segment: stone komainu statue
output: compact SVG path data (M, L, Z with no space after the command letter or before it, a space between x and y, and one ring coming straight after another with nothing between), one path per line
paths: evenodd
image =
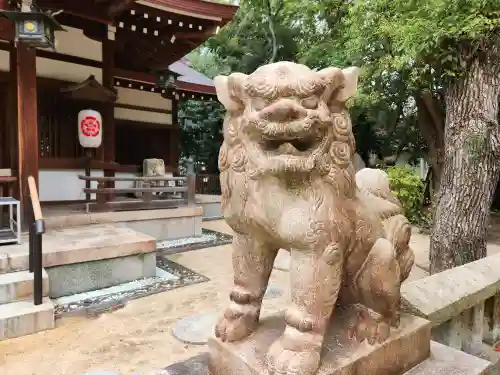
M227 77L219 76L215 81L218 98L227 110L224 126L224 141L220 150L219 160L223 215L235 233L233 245L234 286L230 295L231 302L215 328L216 337L224 341L236 341L247 337L257 326L263 297L277 252L281 248L291 251L291 305L285 314L286 328L282 337L271 346L266 358L270 374L314 374L318 368L322 343L334 306L355 310L357 318L349 328L351 335L371 343L384 341L388 336L391 328L399 325L400 287L412 268L414 257L409 245L411 228L398 201L390 190L387 175L379 170L363 169L356 174L353 165L355 146L351 121L344 102L356 93L358 68L329 68L316 72L302 65L286 62L280 62L260 67L250 75L236 73Z

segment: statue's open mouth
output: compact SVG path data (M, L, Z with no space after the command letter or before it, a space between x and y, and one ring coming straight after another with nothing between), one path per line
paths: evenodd
M268 173L273 174L286 172L295 173L310 173L315 167L317 158L327 152L331 139L330 131L331 127L329 122L319 121L316 116L289 122L268 122L264 121L251 123L248 133L253 140L246 145L252 162L262 167L255 170L254 177Z
M320 139L313 135L308 135L307 137L293 138L263 138L261 145L262 150L270 156L282 154L297 156L308 156L319 146Z

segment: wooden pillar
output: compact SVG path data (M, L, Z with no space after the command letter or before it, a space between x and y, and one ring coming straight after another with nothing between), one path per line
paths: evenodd
M180 154L180 141L181 143L180 135L181 135L180 131L180 127L178 123L178 101L174 98L172 101L172 127L170 128L169 141L169 165L178 170L178 165Z
M103 82L103 86L104 86L110 89L114 89L114 66L115 36L116 28L113 26L107 26L108 29L105 38L102 43L102 52L103 66L102 70ZM103 151L101 160L108 161L115 161L115 130L114 107L114 103L106 104L102 115L103 119L103 143L102 147Z
M4 111L3 115L0 119L0 169L5 168L10 168L10 148L12 147L9 141L9 137L8 126L9 122L8 109L8 95L9 93L5 86L2 83L0 91L0 108ZM0 194L2 189L0 187Z
M29 195L28 180L28 176L33 176L38 187L38 166L39 152L38 129L37 90L36 67L36 50L20 43L10 51L10 59L11 83L15 92L17 112L17 163L16 163L19 191L19 199L21 203L22 221L24 228L28 224L32 217L32 210Z
M115 128L114 107L114 103L106 103L104 109L102 116L103 118L103 139L101 160L108 162L112 162L115 161ZM116 28L113 26L107 26L106 36L102 43L102 50L103 66L102 70L103 82L103 86L110 89L114 89L114 66L115 38ZM104 177L114 177L114 170L104 170ZM115 188L115 182L108 182L106 186L108 188ZM114 195L106 195L107 200L114 200Z
M177 169L180 155L180 128L176 127L170 129L169 140L169 162L168 164L175 169Z

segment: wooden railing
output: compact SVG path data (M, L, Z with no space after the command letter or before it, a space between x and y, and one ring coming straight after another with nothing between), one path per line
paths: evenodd
M97 203L88 203L88 211L106 211L129 210L169 208L185 205L190 205L195 203L195 184L196 176L192 175L184 177L105 177L79 176L79 179L89 182L97 182L97 188L84 188L83 190L86 195L95 194L97 198ZM119 181L125 181L137 183L142 183L141 187L118 188L109 186ZM134 193L140 196L139 200L129 200L118 198L119 194ZM162 193L171 197L154 197L152 193ZM176 197L176 193L180 193L180 197Z
M500 340L500 255L494 255L483 259L427 277L404 284L401 291L403 308L408 312L422 317L432 322L433 326L432 334L434 340L451 347L475 355L481 354L483 342L495 346Z
M28 183L32 209L33 211L33 221L29 226L29 271L34 274L34 287L33 285L34 305L40 305L43 301L43 283L42 274L43 270L42 249L42 236L45 231L45 225L41 209L36 183L33 177L29 175L28 179Z
M221 191L219 175L201 174L197 175L196 182L196 194L220 195Z

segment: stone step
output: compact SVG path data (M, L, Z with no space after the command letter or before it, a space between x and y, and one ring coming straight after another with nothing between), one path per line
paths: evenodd
M0 275L0 305L32 298L34 291L34 283L33 285L34 274L27 271L22 271L18 272L14 272ZM49 281L48 276L45 270L42 271L43 295L44 297L48 296L49 288Z
M46 214L45 221L47 232L63 229L85 227L91 225L118 225L129 228L153 237L159 241L173 240L179 238L186 238L202 235L202 230L201 226L204 209L201 205L164 209L140 210L132 210L109 212L97 212L87 213L80 211L71 212L58 210L47 209Z
M44 298L42 304L37 306L30 300L19 301L6 304L0 306L0 341L8 339L27 335L46 330L55 328L54 313L54 305L49 298Z
M116 225L105 224L103 225L91 225L50 231L43 235L43 264L45 268L71 264L88 262L98 260L109 259L154 252L156 251L156 238L138 232L132 229ZM29 248L29 242L26 236L20 245L9 245L0 247L0 274L18 271L28 270Z
M485 375L489 375L492 368L492 363L487 361L433 341L431 341L431 354L429 358L403 374L406 375Z

